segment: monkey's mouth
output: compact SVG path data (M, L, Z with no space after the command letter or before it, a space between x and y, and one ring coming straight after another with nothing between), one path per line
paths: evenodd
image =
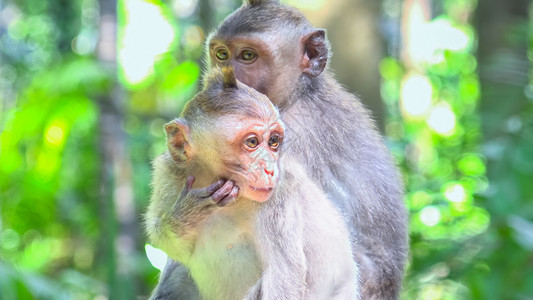
M273 187L256 187L249 185L250 188L255 191L260 192L271 192L273 189Z

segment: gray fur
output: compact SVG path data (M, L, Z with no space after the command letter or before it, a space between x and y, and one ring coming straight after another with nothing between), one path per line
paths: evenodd
M408 249L407 213L403 200L403 184L396 166L384 144L370 117L370 113L355 96L345 91L327 69L319 75L301 73L295 85L291 75L292 70L284 59L298 48L298 41L314 29L299 11L284 5L268 3L250 8L243 6L227 18L211 38L227 41L236 36L243 37L247 35L267 41L269 45L274 45L274 59L280 61L268 71L277 79L266 92L279 107L282 119L287 127L286 136L289 143L285 149L285 154L293 157L302 164L315 182L319 183L328 196L344 215L353 240L353 249L356 261L361 267L362 280L361 285L362 299L398 299L401 289ZM330 48L326 39L323 47ZM264 22L253 22L264 18ZM237 78L243 81L247 78Z
M277 0L244 0L243 3L243 5L255 6L264 5L264 4L269 2L274 3L279 3L279 1Z
M256 239L220 240L208 244L204 238L201 246L210 249L232 242L234 254L220 253L207 259L201 256L203 249L188 238L188 234L202 231L201 228L191 227L190 219L205 218L201 211L207 211L195 208L176 214L176 210L169 210L181 224L160 217L165 225L173 222L173 227L181 230L172 230L180 240L179 243L188 245L189 250L176 251L177 246L170 250L152 237L154 244L163 248L176 260L191 261L183 256L191 257L198 255L206 264L192 266L190 273L193 278L200 271L208 277L194 283L184 266L169 259L160 279L160 283L152 295L151 299L163 300L178 299L268 299L276 300L319 299L358 299L357 284L357 268L351 257L350 241L342 218L326 198L325 194L309 179L300 165L285 155L280 163L284 166L282 178L273 195L262 207L257 207L255 220ZM164 210L175 198L179 191L178 185L163 193L170 198L157 193L175 183L175 175L170 156L166 154L159 157L155 162L154 197L164 197L157 199L152 198L151 205L147 217L147 223L155 217L149 216L156 210ZM176 239L155 229L156 234L168 239ZM225 221L211 228L232 226ZM249 290L248 295L236 296L238 292ZM258 280L254 285L250 284L250 278ZM174 289L176 281L180 283L180 288ZM255 211L249 208L248 213L253 216ZM148 223L148 231L155 231ZM238 232L239 228L232 228L233 232ZM220 237L220 232L211 233ZM204 203L197 203L201 208Z
M369 113L355 97L344 90L329 74L314 78L306 78L301 81L310 83L307 87L314 86L313 95L303 84L294 95L296 99L289 99L293 104L280 111L287 127L286 138L292 142L286 150L286 155L291 155L306 163L306 167L316 182L322 183L322 187L328 196L343 213L354 241L352 246L356 261L362 269L362 299L398 299L401 288L407 254L407 216L403 200L402 182L389 154L369 117Z
M403 184L396 166L373 122L368 111L355 96L346 92L327 70L316 76L303 73L294 75L294 68L288 59L291 49L299 49L298 39L315 30L301 13L291 7L269 2L252 6L244 5L225 20L216 32L210 36L210 40L216 39L221 42L230 40L235 36L261 38L274 48L273 57L274 66L269 70L271 78L277 78L272 85L263 84L253 87L267 94L278 107L286 127L285 155L296 159L315 182L319 183L327 196L342 213L352 237L354 258L361 268L361 299L398 299L401 289L408 249L407 212L403 200ZM167 282L159 284L170 284L179 289L180 282ZM218 63L207 58L213 64ZM246 82L246 78L237 78ZM327 39L324 46L328 48Z
M164 250L170 257L151 299L301 299L358 299L357 280L358 269L352 257L349 235L342 218L323 192L307 175L303 167L290 156L282 156L279 163L282 167L279 182L270 198L263 204L239 197L233 204L222 208L215 205L207 188L184 190L190 169L196 172L198 180L213 182L217 179L216 167L213 174L199 174L209 172L200 166L211 164L218 165L209 158L199 157L197 162L191 165L176 163L168 152L161 155L154 161L153 192L149 207L145 217L147 231L153 244ZM184 123L197 125L191 127L191 136L202 127L198 120L214 118L224 118L219 111L213 110L206 103L205 92L222 102L226 96L229 102L259 102L248 108L257 107L258 120L271 118L277 111L265 96L250 89L247 97L237 97L245 87L229 91L219 90L218 97L208 81L205 89L190 102L183 113ZM210 147L216 143L203 143L199 146ZM239 112L227 110L228 116ZM218 80L213 79L213 84L223 84ZM190 144L194 146L195 142L191 137ZM209 149L215 153L220 149Z
M352 259L347 259L346 255L351 252L345 248L345 243L349 244L348 235L343 220L335 209L326 198L325 194L309 178L301 165L288 156L284 156L280 162L283 167L283 179L276 191L266 204L267 208L260 211L258 217L258 226L261 230L259 248L263 256L270 262L262 278L262 296L255 299L358 299L357 286L357 279ZM305 282L304 291L294 288L301 286L298 282L290 283L290 280L303 280L292 275L297 274L305 275ZM295 257L295 253L303 253L302 257ZM291 274L290 276L278 277L282 274Z
M305 17L297 10L291 7L281 4L277 1L253 1L258 3L254 5L246 5L246 3L232 14L222 23L217 31L217 35L232 36L254 33L268 32L277 27L282 28L288 26L303 32L308 32L314 28ZM283 6L283 10L278 9ZM272 16L276 16L274 19Z
M194 282L190 277L187 268L181 264L180 264L169 258L160 277L159 281L160 283L152 293L151 300L158 300L183 299L190 300L201 300L201 298ZM175 289L173 285L165 284L172 282L180 282L180 289Z

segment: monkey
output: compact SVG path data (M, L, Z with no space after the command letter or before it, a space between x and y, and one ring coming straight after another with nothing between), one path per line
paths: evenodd
M215 31L210 34L206 42L206 59L209 66L216 67L229 63L234 67L237 79L267 96L278 108L286 127L286 136L289 141L284 149L284 155L292 157L301 164L311 179L318 183L327 196L343 215L351 235L354 258L361 269L360 293L362 299L398 299L401 290L408 248L407 211L403 202L404 188L399 172L372 120L370 113L356 96L346 91L335 79L327 64L330 53L330 47L325 30L313 27L302 13L275 0L244 0L243 5L227 17ZM168 275L162 277L155 290L178 291L189 285ZM186 270L176 265L171 271L164 269L163 273L171 272L178 273Z
M181 282L188 282L188 287L177 291L157 291L152 299L358 299L357 282L358 270L353 257L349 233L340 214L317 184L309 178L301 165L292 158L281 155L285 128L278 111L266 96L235 80L232 66L211 70L206 78L203 90L187 103L180 118L165 125L168 150L154 160L153 192L145 218L146 229L152 243L166 252L172 260L178 261L182 265L167 264L168 269L184 268L191 275L180 278ZM171 271L162 276L173 276Z

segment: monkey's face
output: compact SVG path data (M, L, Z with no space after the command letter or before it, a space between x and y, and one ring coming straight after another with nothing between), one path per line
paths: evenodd
M223 126L228 129L224 135L229 148L225 152L234 153L226 157L225 162L225 177L234 180L239 189L239 196L259 202L267 201L280 178L279 159L279 152L284 136L284 131L283 124L272 116L271 120L264 120L240 117L224 121Z
M292 91L302 72L301 66L301 62L303 58L303 51L300 43L294 43L290 47L286 47L286 43L279 38L273 40L269 33L260 33L244 36L236 36L224 38L214 35L209 42L209 60L213 66L221 66L231 64L234 68L235 75L238 80L262 93L267 96L274 104L279 105Z

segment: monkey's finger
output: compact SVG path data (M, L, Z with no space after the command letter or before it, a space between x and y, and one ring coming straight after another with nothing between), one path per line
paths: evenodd
M230 194L234 186L234 182L232 181L226 181L226 183L219 189L214 192L211 196L214 202L217 203L219 202L229 194Z
M189 192L195 180L195 177L193 176L189 176L186 181L185 185L181 193L181 197L185 197Z
M234 186L229 194L216 204L220 207L223 207L232 202L236 199L238 195L239 189L237 186Z
M196 196L201 198L205 198L209 197L223 186L226 181L222 179L219 179L219 180L212 184L204 188L195 190L195 194Z
M195 180L195 177L193 176L189 176L186 181L186 185L185 185L187 190L190 190L191 189L193 184Z

